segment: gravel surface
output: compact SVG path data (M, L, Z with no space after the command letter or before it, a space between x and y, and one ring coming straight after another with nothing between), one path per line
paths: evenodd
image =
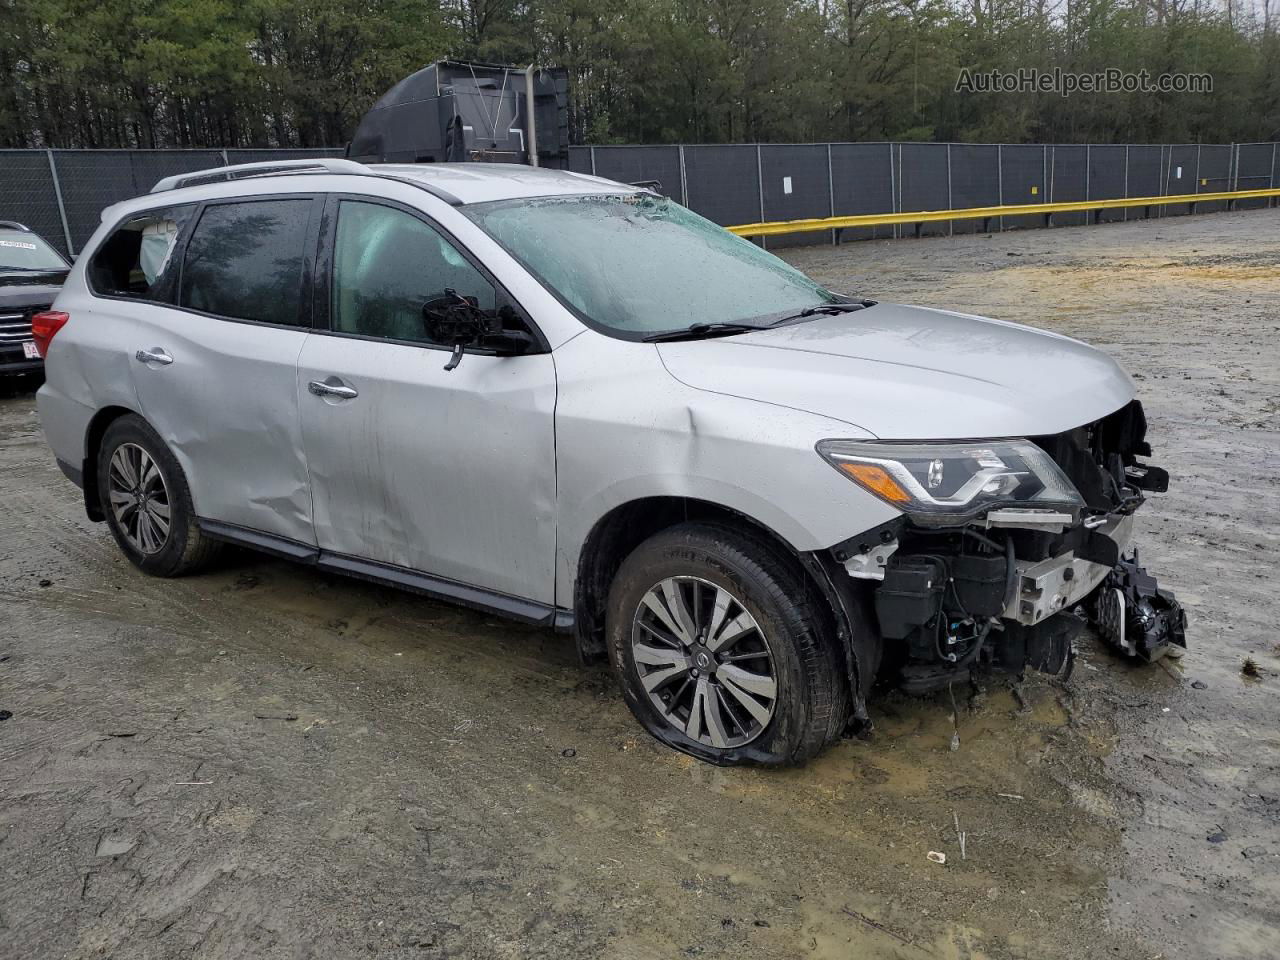
M636 727L606 671L579 665L569 639L247 553L234 553L213 573L177 581L147 579L122 560L104 527L90 522L44 446L29 388L0 400L0 710L12 713L0 723L0 957L453 957L1273 958L1280 955L1280 654L1274 622L1280 617L1280 210L1089 227L797 249L784 255L812 275L842 291L992 315L1080 336L1114 353L1138 380L1158 461L1175 477L1170 493L1152 498L1138 524L1144 561L1189 608L1189 652L1182 661L1138 669L1117 661L1088 636L1066 684L1031 678L1017 691L997 676L959 703L960 750L951 752L951 701L883 694L872 705L876 737L839 744L802 769L779 772L708 767L657 745Z

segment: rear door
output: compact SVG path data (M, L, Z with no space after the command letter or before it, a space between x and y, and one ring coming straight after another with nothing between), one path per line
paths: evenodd
M203 520L267 533L309 546L315 545L306 468L298 419L296 366L311 323L310 288L321 201L310 195L277 195L206 202L193 214L190 226L174 235L171 252L164 252L164 224L154 226L140 237L142 254L155 261L175 256L181 263L172 305L139 311L128 348L141 411L170 446L186 471L197 513Z
M301 420L313 494L316 531L323 562L341 566L346 558L359 558L546 605L553 603L555 538L554 363L544 344L519 357L469 349L455 369L446 370L451 347L434 341L425 328L423 306L452 292L503 318L508 328L533 330L509 296L456 242L420 212L375 198L331 197L326 208L316 301L317 316L328 315L305 344L298 369ZM546 613L498 599L496 605L534 620ZM431 587L465 600L469 597L446 584ZM346 564L349 571L379 573L357 564Z

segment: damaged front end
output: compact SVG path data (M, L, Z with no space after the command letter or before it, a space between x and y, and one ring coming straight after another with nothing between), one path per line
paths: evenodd
M979 667L997 667L1019 674L1028 668L1059 675L1070 673L1074 637L1087 618L1121 654L1148 662L1185 648L1185 615L1175 598L1139 565L1132 539L1133 516L1149 492L1163 492L1169 483L1166 471L1137 460L1150 455L1142 406L1136 400L1100 420L1060 434L1017 440L954 443L826 442L818 450L849 478L901 510L903 515L832 548L832 555L851 579L869 581L886 661L896 669L901 686L910 693L939 689Z

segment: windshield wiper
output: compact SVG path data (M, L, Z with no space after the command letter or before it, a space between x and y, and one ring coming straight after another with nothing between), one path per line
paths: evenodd
M768 329L764 326L734 322L717 322L713 323L695 323L686 328L652 334L641 338L645 342L664 342L703 339L720 336L726 336L751 331Z
M833 315L857 311L875 305L876 301L866 300L858 300L856 301L836 301L817 305L805 308L797 313L784 316L771 322L771 327L820 315Z

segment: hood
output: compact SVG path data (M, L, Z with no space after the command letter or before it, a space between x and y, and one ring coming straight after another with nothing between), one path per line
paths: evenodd
M967 439L1046 435L1077 427L1114 411L1134 397L1133 382L1109 355L1071 338L1016 324L933 309L891 304L878 304L864 310L742 335L704 340L657 344L669 373L690 387L770 403L845 421L883 440Z

